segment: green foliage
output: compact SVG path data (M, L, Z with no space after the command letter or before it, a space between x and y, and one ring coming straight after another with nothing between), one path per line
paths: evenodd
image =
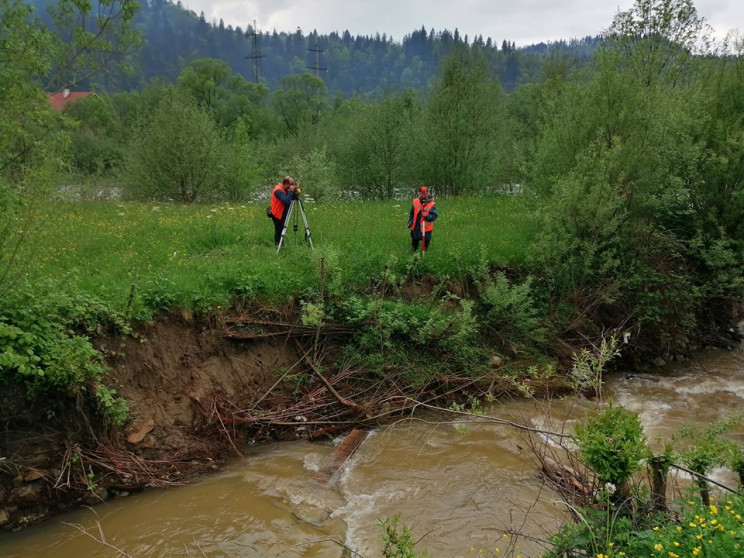
M595 354L586 349L582 349L573 355L573 364L569 373L569 378L574 387L577 391L586 390L592 390L596 396L601 398L601 389L603 381L603 373L607 362L620 355L618 347L618 342L615 337L611 337L609 341L603 338L600 345Z
M545 554L543 558L557 558L588 555L609 558L648 556L655 558L706 557L715 558L728 558L741 555L744 549L741 540L744 530L744 499L739 495L732 495L718 502L704 504L698 499L680 502L675 521L670 521L664 516L642 518L635 524L623 517L612 518L611 529L607 528L607 517L591 511L584 515L582 523L565 527L560 534L550 538L555 547Z
M547 331L541 324L541 314L535 304L532 289L532 279L530 278L520 284L513 284L502 271L491 275L479 271L475 278L478 289L479 314L483 323L500 341L502 345L509 343L521 344L525 346L538 346L546 341Z
M442 74L417 130L414 160L417 164L417 177L426 184L434 187L439 194L456 195L475 192L478 186L501 183L502 179L496 175L497 147L508 135L506 124L505 97L498 82L490 76L486 59L480 53L457 47L442 63Z
M741 541L744 530L742 519L744 515L744 500L738 495L723 500L719 503L703 504L698 498L686 502L681 511L678 524L667 522L661 523L647 534L648 543L641 548L635 547L645 555L657 558L673 556L702 556L714 558L725 558L741 555L744 548Z
M254 146L249 143L235 140L228 142L224 145L224 171L223 182L216 193L220 198L230 202L246 201L254 197L256 192L260 187L261 166L259 162L259 155L256 151Z
M176 305L179 297L179 291L175 283L167 277L155 276L148 279L141 289L141 293L142 299L147 308L157 312L167 312Z
M94 3L77 0L59 0L55 3L46 5L53 22L53 28L58 35L46 55L50 59L52 71L45 83L45 90L57 90L81 83L102 70L119 67L125 64L123 54L141 44L141 37L132 22L140 6L136 0L99 0L94 7Z
M110 175L119 170L123 160L123 146L120 139L120 124L111 98L107 96L91 96L69 103L65 108L65 114L71 117L76 124L70 135L71 140L70 149L71 162L75 169L86 174L99 176Z
M0 68L0 83L13 85L0 87L0 212L3 216L3 223L0 227L0 294L18 277L25 265L17 259L19 249L33 237L38 205L47 197L53 184L51 173L58 170L66 138L58 126L59 115L54 115L44 91L58 91L78 83L106 65L110 58L136 43L137 35L132 32L130 25L138 4L129 0L103 0L96 17L88 17L93 10L93 3L60 0L49 8L54 26L43 26L27 3L10 0L0 0L0 50L2 57Z
M201 58L194 61L180 73L177 80L178 88L189 95L197 105L211 115L216 124L221 128L239 128L241 133L249 133L250 125L261 121L260 113L268 95L268 90L264 84L249 83L241 74L234 74L227 61L219 59Z
M428 555L426 551L419 553L416 552L416 541L413 540L412 530L407 526L403 526L399 529L400 514L396 514L392 519L388 518L378 520L378 525L383 531L382 537L385 544L382 555L386 558L424 558Z
M649 456L649 451L638 415L616 405L610 404L589 417L586 424L577 424L574 440L580 449L582 458L598 475L602 483L609 483L617 487L627 483L635 472L639 470L641 460Z
M0 0L0 49L3 61L0 65L0 83L13 85L0 87L0 213L3 217L0 227L0 296L15 281L23 270L25 264L17 258L19 248L33 236L34 226L39 216L39 205L48 195L52 185L52 173L60 164L65 137L57 131L57 119L37 81L50 69L47 53L54 43L52 34L40 26L33 25L32 9L27 4L10 0Z
M703 477L707 476L715 466L728 465L735 469L737 458L741 453L735 441L722 437L735 426L741 423L742 416L737 414L702 428L686 427L679 430L673 437L675 451L684 465L700 476L696 478L696 483L701 493L701 497L704 503L709 504L708 484Z
M405 302L398 300L388 300L375 297L347 296L340 304L339 311L343 321L358 328L355 345L358 354L364 355L365 363L376 371L392 370L411 371L418 367L413 365L417 362L423 373L409 378L415 384L426 383L434 373L430 366L433 354L448 358L448 366L453 369L466 366L473 373L477 324L470 301L447 297L440 301Z
M377 103L354 104L354 118L341 118L331 142L336 146L341 174L363 199L378 199L393 198L397 189L410 185L406 182L412 175L412 154L421 137L413 131L414 124L420 116L420 104L411 91L404 94L386 96Z
M710 119L722 100L706 102L737 83L733 69L723 62L693 61L694 52L707 52L705 30L691 3L640 0L630 11L619 13L603 47L596 52L594 71L552 80L543 88L535 160L530 172L530 185L538 195L543 231L532 255L539 276L544 277L558 308L572 308L558 319L567 326L586 330L607 323L636 323L646 331L648 346L658 353L685 344L701 325L700 307L714 302L728 317L734 300L741 296L741 287L734 276L741 263L729 233L737 229L717 220L727 212L718 202L735 208L738 188L724 176L738 164L717 166L702 143L719 146L723 152L736 145L720 138L733 138L729 120ZM715 166L724 173L704 176L700 169L713 170ZM739 117L730 104L727 119ZM710 295L719 286L720 300ZM705 78L701 71L721 73Z
M176 96L168 96L157 108L151 119L141 122L138 134L133 138L127 161L126 175L129 189L133 197L162 201L171 200L189 203L217 198L219 190L225 182L224 153L224 141L207 113L186 99Z
M334 199L338 197L339 191L338 185L339 181L334 161L329 156L325 149L314 149L305 156L295 156L290 163L290 167L295 169L294 176L301 188L301 195L308 197L315 201L326 199Z
M584 556L591 556L600 558L613 558L645 556L643 548L649 548L648 537L643 529L651 529L658 517L632 517L611 512L606 508L600 509L587 508L580 510L579 522L565 525L560 532L549 539L553 547L543 554L542 558L560 558ZM599 501L608 507L611 494L605 490L598 493Z
M66 396L91 392L102 414L115 425L122 425L128 414L126 403L117 396L115 391L102 383L105 372L101 360L101 355L92 345L90 339L102 330L112 329L124 333L128 327L123 318L98 299L83 296L61 289L59 284L50 284L43 287L15 289L0 300L0 382L4 387L17 386L23 389L27 398L39 408L55 409Z
M301 75L288 75L282 78L281 82L274 93L273 103L281 116L287 131L291 134L297 134L307 126L317 124L321 115L327 106L327 88L323 80L306 72Z
M122 397L118 396L116 390L107 386L102 383L93 384L93 392L94 392L99 411L113 428L122 428L130 418L129 414L130 410L126 400Z
M661 81L674 85L685 77L681 74L688 69L688 61L694 54L705 54L709 49L710 38L706 35L712 31L704 23L704 19L698 15L692 0L636 0L633 6L628 10L617 13L611 26L606 34L611 43L622 55L625 69L635 74L646 87Z

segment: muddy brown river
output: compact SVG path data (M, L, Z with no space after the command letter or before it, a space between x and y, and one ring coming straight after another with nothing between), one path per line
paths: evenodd
M400 421L371 433L327 488L314 483L313 476L333 452L334 444L301 441L246 448L244 457L234 459L224 471L187 487L151 491L113 499L92 509L84 508L21 532L0 535L0 556L5 558L166 557L301 557L306 558L379 557L383 546L379 521L400 514L400 524L411 527L418 551L427 550L431 557L491 556L496 547L500 554L537 558L543 550L540 541L556 531L565 518L559 496L541 483L522 430L481 419L458 419L442 423L433 416ZM744 354L740 352L706 351L687 363L673 364L653 374L616 374L606 379L604 395L640 415L652 446L684 425L707 425L742 409L744 401ZM568 427L595 407L596 401L574 398L549 402L511 401L495 404L489 415L538 428L559 430L564 422ZM712 475L717 481L736 487L731 473L721 470ZM111 547L97 542L80 529L106 541ZM744 433L741 428L731 434L741 439ZM528 535L516 539L506 532Z

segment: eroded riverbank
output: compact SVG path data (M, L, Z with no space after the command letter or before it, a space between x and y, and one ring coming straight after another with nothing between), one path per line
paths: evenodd
M93 532L99 523L108 540L137 558L154 557L180 552L212 557L244 555L321 557L348 556L348 547L363 556L378 556L382 544L377 520L400 513L402 523L412 527L420 550L427 549L432 556L471 557L471 549L519 548L522 556L536 558L543 548L540 542L555 531L566 517L558 495L544 485L520 430L482 418L442 420L440 415L425 414L374 430L330 487L321 488L311 480L338 443L299 441L244 446L244 456L229 459L222 471L190 486L168 490L153 490L123 498L116 498L92 510L82 509L26 531L0 538L0 553L7 557L68 558L109 552L67 524L77 524ZM744 400L744 355L740 352L712 350L700 353L688 362L643 374L620 371L607 377L605 396L639 413L649 440L654 445L684 425L714 422L739 408ZM490 409L488 416L555 431L569 427L597 405L595 400L570 397L549 401L503 400ZM724 484L735 481L729 470L715 470L715 479ZM730 434L737 440L744 436L744 430L738 428ZM681 495L670 487L670 498Z

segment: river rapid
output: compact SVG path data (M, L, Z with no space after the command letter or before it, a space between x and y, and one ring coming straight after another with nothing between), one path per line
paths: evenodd
M114 499L93 508L84 508L20 532L0 535L0 556L7 558L69 558L122 556L116 548L135 558L182 556L217 558L238 557L369 558L381 556L382 542L379 520L400 515L400 525L411 527L418 551L427 550L430 557L491 556L497 547L500 554L537 558L544 549L541 542L559 529L566 516L558 495L540 481L538 468L521 429L483 419L461 417L446 422L432 415L406 419L371 433L328 487L319 485L312 478L334 451L335 444L303 441L250 446L218 474L186 487L150 491ZM616 373L606 379L603 395L639 414L650 443L657 447L682 426L704 427L741 410L744 399L744 353L713 350L700 353L687 363L677 363L648 374ZM568 428L596 407L597 401L573 398L546 402L519 400L498 402L487 414L523 425L555 431ZM736 481L729 471L716 471L712 478L735 489ZM730 435L744 442L744 428L738 427ZM95 541L90 535L105 540L110 547Z

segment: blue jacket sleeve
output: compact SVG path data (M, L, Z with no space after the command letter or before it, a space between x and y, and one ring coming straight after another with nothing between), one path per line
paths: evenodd
M293 199L293 195L291 191L286 191L286 193L283 189L279 189L275 192L275 196L286 206L290 205Z
M431 222L435 221L438 217L438 213L435 204L429 211L429 212L426 217L426 221Z

